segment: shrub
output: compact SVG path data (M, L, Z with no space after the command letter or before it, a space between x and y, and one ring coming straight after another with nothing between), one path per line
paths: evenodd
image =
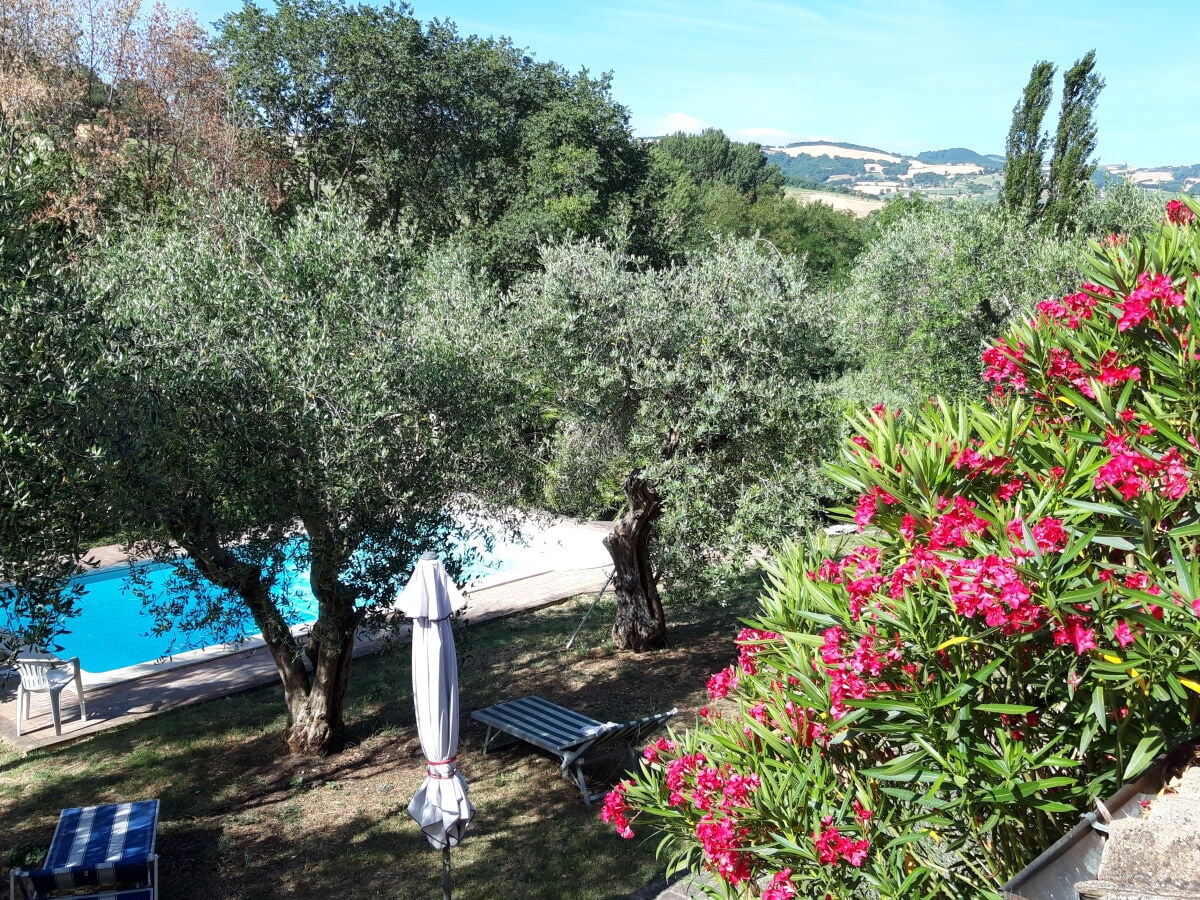
M983 355L993 395L986 403L932 403L911 415L876 409L860 415L832 475L858 494L853 520L871 541L830 559L815 541L785 549L774 564L760 616L738 635L739 659L708 683L713 703L696 729L648 747L639 773L610 793L603 815L627 835L644 824L658 832L673 863L706 867L729 892L768 898L848 896L973 898L998 895L996 888L1047 846L1098 798L1145 770L1165 747L1192 731L1200 714L1200 576L1195 478L1200 374L1200 235L1193 207L1175 202L1168 222L1144 243L1132 238L1094 246L1082 290L1039 305L1036 318L1013 327Z
M1066 290L1078 279L1077 248L1009 220L998 208L973 203L948 207L931 206L902 217L873 241L858 259L847 285L833 301L839 313L840 339L879 385L899 389L914 403L935 395L980 395L978 353L982 344L1001 332L1015 316L1031 309L1036 302Z
M982 397L978 350L1005 330L1012 322L1030 314L1038 301L1067 292L1080 279L1079 259L1086 247L1087 236L1102 237L1113 231L1144 235L1153 222L1146 193L1122 182L1085 204L1080 214L1082 236L1070 237L1023 226L995 207L965 202L952 207L928 205L885 209L887 225L875 225L868 249L858 257L847 285L830 304L839 311L839 339L881 392L900 391L912 405L933 395Z

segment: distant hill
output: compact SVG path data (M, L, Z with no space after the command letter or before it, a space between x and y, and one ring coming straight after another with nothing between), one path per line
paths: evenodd
M1002 155L981 153L962 147L923 151L914 156L870 146L831 140L814 140L762 147L767 160L780 168L791 187L885 199L890 197L918 192L935 199L994 199L998 196L1005 160ZM1200 196L1200 165L1142 167L1100 163L1093 180L1100 186L1117 179L1127 180L1141 188L1170 194L1185 193ZM653 143L659 138L641 138L646 143Z
M828 190L841 189L882 198L918 190L932 194L988 196L996 193L995 174L1002 166L1002 158L985 156L964 148L925 152L915 157L866 146L834 141L807 141L763 149L768 161L778 165L792 185Z
M828 191L840 191L884 199L918 191L930 197L988 199L997 197L1005 161L1003 156L978 152L960 147L922 152L913 156L856 144L827 140L799 142L763 149L768 161L778 165L792 186ZM1173 194L1181 192L1200 196L1200 165L1142 167L1100 163L1094 179L1099 186L1115 179L1124 179L1142 188Z
M1105 164L1098 167L1097 175L1103 178L1119 178L1127 180L1144 189L1152 189L1171 194L1184 193L1200 196L1200 165L1145 167L1136 167L1122 164L1118 165Z
M850 155L867 154L876 154L873 158L884 157L893 157L897 155L878 148L843 142L829 141L806 141L788 144L783 150L802 148L822 148L822 155L824 155L824 148L836 148L858 152Z
M921 162L932 164L966 164L977 165L985 169L1002 170L1006 159L1002 156L993 154L983 155L966 148L951 148L937 151L924 151L918 154L916 159Z

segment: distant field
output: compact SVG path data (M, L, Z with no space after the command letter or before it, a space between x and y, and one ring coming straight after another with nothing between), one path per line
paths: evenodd
M870 160L876 160L894 163L902 162L902 157L884 152L853 149L837 144L806 144L798 147L777 147L767 148L768 153L782 153L792 157L801 155L812 156L827 156L833 158L844 158Z
M789 187L784 188L786 194L800 203L812 203L817 202L826 204L837 210L847 210L859 217L864 217L884 206L884 201L836 193Z

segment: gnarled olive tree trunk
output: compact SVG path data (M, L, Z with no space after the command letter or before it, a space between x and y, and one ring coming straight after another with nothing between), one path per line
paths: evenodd
M617 648L638 651L661 649L666 646L666 621L650 560L649 545L654 523L662 515L662 499L640 473L636 471L627 477L624 487L627 499L627 511L604 541L612 559L614 570L613 584L617 599L617 610L612 632L614 644Z
M307 515L303 519L310 539L310 584L318 603L318 618L311 631L306 651L312 670L311 683L304 697L286 697L290 722L288 742L292 752L325 754L342 750L345 744L344 702L348 690L356 631L361 619L355 607L355 598L342 584L339 577L342 566L353 551L340 538L335 527L322 517Z
M318 615L306 648L297 641L270 595L270 584L257 565L241 561L215 538L199 539L190 536L179 541L205 577L216 585L236 592L250 612L272 656L282 684L289 723L287 741L290 752L305 755L323 755L340 751L345 745L344 703L349 681L355 634L359 621L353 598L346 595L337 580L335 564L315 553L310 579L318 602Z
M292 752L300 754L326 754L340 751L345 745L344 703L349 683L357 618L352 604L335 604L340 608L327 612L325 601L318 598L321 611L311 633L306 652L312 667L311 679L304 693L289 692L285 681L284 693L289 715L288 745Z

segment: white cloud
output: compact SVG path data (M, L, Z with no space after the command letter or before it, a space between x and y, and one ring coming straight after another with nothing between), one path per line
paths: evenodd
M658 135L673 134L679 132L698 133L710 126L706 122L696 117L680 112L670 112L664 118L654 121L655 131Z

